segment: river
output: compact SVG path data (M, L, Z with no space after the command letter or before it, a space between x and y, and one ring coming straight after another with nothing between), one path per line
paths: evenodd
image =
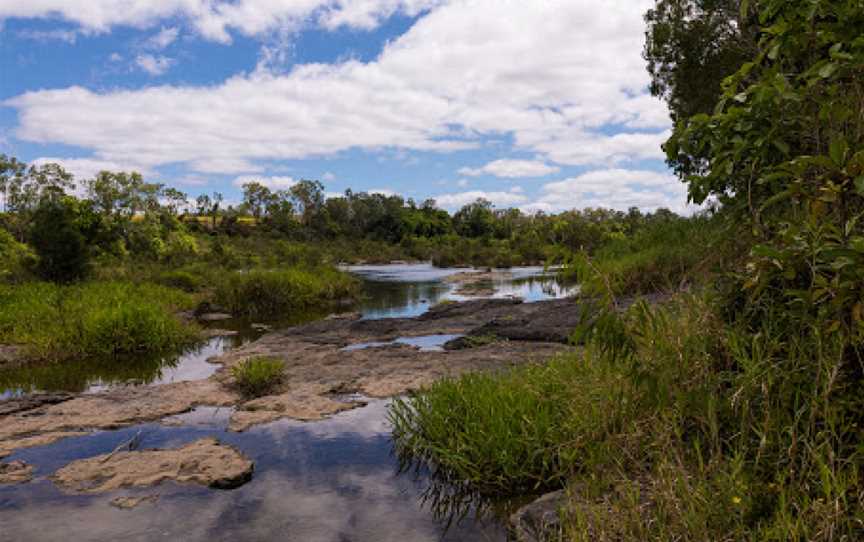
M279 540L328 542L506 540L506 531L500 522L468 514L459 521L450 521L428 500L430 483L424 472L401 472L393 454L386 414L388 401L346 396L342 401L367 401L367 405L319 422L277 421L239 433L226 430L231 409L206 407L161 421L108 431L98 431L45 446L20 450L4 460L22 460L36 467L35 479L30 483L0 487L0 541L49 540L91 541L137 540L232 541ZM108 453L137 435L140 449L178 447L203 437L214 437L237 448L256 463L252 481L230 492L168 482L145 490L125 490L107 495L71 495L61 492L48 478L53 471L75 460ZM219 328L233 327L237 335L214 338L176 357L143 360L131 369L102 364L82 363L60 372L49 368L0 374L0 395L15 396L38 391L67 391L93 393L118 385L150 385L207 378L218 368L205 360L256 338L263 332L247 322L219 323ZM444 299L461 300L445 277L465 270L435 269L431 265L398 265L347 268L363 279L364 295L359 307L365 320L419 315ZM530 302L572 294L538 268L518 268L493 275L494 297L518 296ZM156 495L158 500L123 511L108 504L114 496ZM433 349L452 337L411 338L407 343ZM294 315L290 324L312 319L321 315Z

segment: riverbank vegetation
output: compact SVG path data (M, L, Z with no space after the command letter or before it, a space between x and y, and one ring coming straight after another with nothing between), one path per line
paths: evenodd
M126 282L92 282L70 285L61 285L45 282L29 282L21 284L0 286L0 344L20 345L29 359L49 360L53 361L78 357L128 356L150 352L168 352L193 342L197 337L196 327L178 319L176 312L194 308L194 299L187 294L152 284L134 284Z
M660 0L648 15L647 55L656 93L669 102L677 125L665 147L670 163L684 179L695 204L712 200L715 212L680 223L681 232L658 230L638 245L613 241L596 252L571 259L571 272L586 279L583 290L594 314L572 337L582 350L542 366L512 369L499 374L443 381L395 405L391 413L397 449L404 459L429 466L444 480L459 482L488 497L566 487L570 501L562 510L567 537L576 540L856 540L864 538L864 487L862 483L862 387L864 371L864 81L864 8L857 2L711 2ZM660 304L625 303L625 296L652 292L659 287L671 295Z

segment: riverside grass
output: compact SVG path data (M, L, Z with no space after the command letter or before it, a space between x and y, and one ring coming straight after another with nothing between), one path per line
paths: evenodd
M331 267L321 267L311 268L254 269L247 272L233 272L226 275L218 282L214 296L217 303L225 307L235 315L250 318L278 318L286 316L289 311L314 307L355 297L358 289L358 281L347 274Z
M26 356L33 359L58 360L74 357L106 357L169 351L194 342L198 337L198 329L193 325L183 322L175 315L177 311L193 308L195 299L182 292L156 285L111 281L63 285L40 282L30 282L12 286L0 284L0 344L13 344L23 347Z
M758 321L729 319L730 294L723 280L710 287L704 277L691 286L691 293L676 293L659 306L637 301L624 312L606 309L593 328L573 333L585 348L540 365L518 367L491 374L471 375L442 381L394 403L390 413L396 449L403 461L428 466L439 480L465 485L485 498L496 499L566 487L571 502L562 511L568 540L864 540L864 452L861 446L864 404L859 388L861 365L849 366L849 339L818 314L801 323L802 316L765 304ZM609 284L633 284L614 273L630 273L641 257L607 255L592 268L612 275L588 277L583 293L599 298L618 291ZM737 256L734 242L700 249L733 268Z

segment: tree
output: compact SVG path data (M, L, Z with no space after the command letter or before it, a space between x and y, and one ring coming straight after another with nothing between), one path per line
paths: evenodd
M19 161L14 157L8 156L4 154L0 154L0 190L3 196L3 210L6 210L8 203L8 195L11 185L19 182L26 172L26 164Z
M315 217L323 205L324 201L324 186L320 181L302 180L289 188L294 202L295 208L301 215L301 223L306 227L310 227L314 221Z
M453 220L456 231L461 235L474 238L482 237L493 234L494 228L494 215L491 202L482 198L478 198L475 202L464 206L454 215Z
M68 198L53 199L44 198L33 215L30 237L30 242L39 257L36 272L44 279L56 282L71 282L83 278L87 272L89 256L86 241L78 226L75 201Z
M267 210L270 205L273 201L274 197L270 190L265 186L257 182L250 182L243 185L243 202L257 222Z
M657 0L655 7L645 15L647 26L644 54L652 80L650 88L653 95L664 98L669 106L673 119L682 120L700 113L711 114L722 92L721 82L755 54L757 44L756 27L746 15L742 16L741 0Z
M180 213L180 210L185 208L188 204L188 198L187 194L174 188L169 187L162 190L162 196L166 202L165 206L173 216Z

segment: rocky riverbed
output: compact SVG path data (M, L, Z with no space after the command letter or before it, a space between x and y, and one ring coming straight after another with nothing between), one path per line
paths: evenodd
M494 370L514 364L538 362L567 349L567 337L579 316L578 305L570 299L528 303L510 299L484 299L465 302L441 303L419 317L369 320L351 314L265 334L258 340L209 360L222 366L209 379L147 387L123 387L92 394L57 394L29 396L0 402L0 459L21 448L38 446L96 430L113 429L162 419L203 405L233 407L228 429L238 432L282 418L317 420L363 404L342 400L343 395L354 393L373 398L390 397L412 391L443 377L454 376L469 371ZM273 356L285 361L285 374L280 388L270 395L247 401L235 392L229 367L255 356ZM451 337L483 337L483 341L453 340L442 348L428 349L395 340L439 335ZM18 482L28 469L23 465L4 466L5 478Z

